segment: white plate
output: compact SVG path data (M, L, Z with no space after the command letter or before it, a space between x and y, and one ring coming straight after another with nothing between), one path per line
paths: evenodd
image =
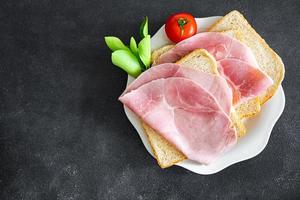
M254 157L260 153L264 149L268 142L272 129L282 113L285 105L285 95L281 85L276 93L268 102L263 105L260 113L255 117L244 122L247 129L247 135L238 140L237 144L229 151L225 153L218 159L214 162L208 165L204 165L188 160L183 161L177 164L177 165L199 174L203 174L206 175L216 173L231 165ZM129 120L133 125L139 134L145 147L152 156L154 156L146 135L137 116L125 106L124 107L125 112ZM151 39L151 44L152 50L156 49L170 43L164 31L164 25L158 31ZM203 32L220 17L216 16L217 17L197 18L196 19L198 27L198 32ZM128 76L127 85L134 81L132 77Z

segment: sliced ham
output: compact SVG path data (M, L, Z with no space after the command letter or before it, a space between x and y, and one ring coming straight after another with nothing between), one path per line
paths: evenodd
M236 59L225 59L220 61L218 66L220 73L226 77L228 82L232 89L234 95L233 99L234 103L241 102L250 98L258 96L263 92L270 86L273 84L273 80L266 75L266 74L254 67L243 61Z
M250 48L245 45L237 40L225 34L216 32L202 32L204 33L199 33L194 36L180 42L176 44L174 48L161 55L158 61L158 64L165 63L170 63L174 62L178 60L185 55L196 49L206 49L209 53L213 55L217 61L227 58L233 58L241 60L246 62L253 66L258 67L257 61Z
M181 67L180 65L171 63L166 63L151 68L144 73L143 73L134 81L129 85L123 94L124 94L139 87L144 84L157 79L173 77L182 77L190 79L201 86L205 90L211 94L216 100L227 115L231 114L230 113L230 109L232 105L232 92L226 83L226 80L220 76L206 73L193 69L185 67Z
M273 84L273 82L270 77L261 71L251 50L247 46L235 39L225 34L214 32L203 32L205 33L200 33L190 38L176 44L175 47L159 57L158 63L175 62L183 56L196 49L200 48L205 49L211 54L212 54L218 63L218 70L226 79L233 92L233 104L237 104L261 94L269 87Z
M153 79L149 79L157 74L151 74L153 71L148 70L134 82L124 94L118 99L135 113L144 121L185 154L190 159L205 164L209 164L222 154L226 150L231 147L236 143L237 138L235 130L231 125L231 121L213 96L208 91L204 89L195 81L186 77L173 77ZM176 69L175 65L169 68Z

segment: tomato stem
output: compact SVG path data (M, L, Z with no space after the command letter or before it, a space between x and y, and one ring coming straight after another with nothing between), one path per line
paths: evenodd
M180 26L181 32L181 37L183 35L184 31L184 25L186 25L189 21L185 18L179 18L177 21L179 28Z

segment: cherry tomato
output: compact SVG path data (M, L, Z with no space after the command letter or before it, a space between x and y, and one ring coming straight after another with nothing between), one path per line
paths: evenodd
M176 43L181 41L194 35L197 31L197 25L195 19L190 13L183 12L181 13L170 15L165 24L165 31L167 35L170 40Z

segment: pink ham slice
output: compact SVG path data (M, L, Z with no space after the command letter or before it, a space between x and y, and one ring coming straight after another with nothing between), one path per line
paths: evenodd
M237 40L224 34L215 32L206 32L197 34L194 36L179 43L172 49L160 56L158 63L175 62L183 56L194 50L199 48L206 49L218 62L218 71L225 77L233 91L233 104L236 104L259 95L272 85L273 81L264 73L259 68L255 58L252 52L248 47Z
M258 67L257 61L250 48L245 45L237 40L225 34L214 32L205 32L203 33L199 33L194 36L182 41L176 44L175 47L165 53L165 54L161 55L158 61L158 64L165 63L170 63L174 62L178 60L185 55L196 49L206 49L209 53L213 55L217 61L227 58L233 58L241 60L246 62L253 66Z
M226 77L228 82L232 89L233 93L233 103L241 102L248 99L259 95L263 92L270 86L273 84L272 79L268 77L265 73L252 66L247 63L237 59L224 59L219 62L219 69L220 73Z
M164 78L156 79L141 85L123 94L119 99L123 103L135 113L144 121L185 154L190 159L204 164L208 164L212 162L224 152L235 144L237 140L236 132L231 126L230 120L221 108L214 97L194 81L187 78L177 77Z
M220 76L201 72L200 71L185 67L181 67L180 65L171 63L166 63L151 68L146 71L147 72L142 74L127 87L123 94L124 94L139 87L144 84L154 80L162 78L177 77L182 77L187 78L192 80L199 85L208 92L215 98L217 102L226 114L229 115L232 104L232 92L227 83L225 79Z

